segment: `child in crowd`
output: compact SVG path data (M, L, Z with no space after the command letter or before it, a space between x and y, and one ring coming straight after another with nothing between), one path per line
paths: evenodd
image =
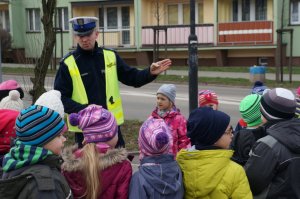
M35 105L39 105L47 107L53 110L54 110L59 113L62 118L64 119L64 109L63 105L61 101L61 95L60 91L56 90L50 90L44 93L36 100Z
M262 95L269 90L270 90L263 82L259 81L255 81L255 82L251 90L251 94L255 94Z
M247 178L243 167L230 160L234 151L228 149L232 138L232 129L230 123L230 117L226 114L220 111L214 110L209 107L203 107L193 110L190 114L187 124L188 136L191 140L193 146L189 149L180 151L177 156L177 160L183 174L185 192L184 199L200 198L223 199L227 198L234 199L250 199L252 196Z
M275 88L264 94L261 99L260 108L263 122L267 124L266 131L267 135L256 142L251 151L250 156L244 167L246 172L253 195L258 198L265 198L269 199L274 198L300 198L300 177L299 179L300 169L300 120L295 118L296 104L295 96L290 90L282 88Z
M263 82L259 81L255 81L255 82L251 90L251 94L256 94L261 96L265 93L270 90L267 86L265 86ZM247 128L247 123L242 117L238 122L236 126L235 131L236 132L242 129Z
M175 158L177 153L177 152L182 149L186 148L190 146L190 141L188 137L186 135L186 121L185 117L181 114L179 109L175 106L176 90L176 88L174 84L164 84L158 89L157 94L157 106L150 116L150 118L159 118L163 119L170 129L171 131L173 142L171 147L170 150L174 155Z
M235 132L232 143L231 142L231 147L234 151L232 159L243 166L247 161L249 157L249 153L251 149L257 140L267 135L264 128L263 123L261 118L260 105L261 96L257 94L250 94L245 97L240 103L240 108L239 106L240 113L243 119L247 123L247 127Z
M5 81L0 84L0 100L4 99L3 98L8 96L10 91L13 90L17 90L20 94L20 98L23 99L24 95L23 89L21 87L17 81L10 79L12 80L9 80Z
M84 146L80 149L77 147L68 147L64 150L63 155L64 163L62 167L64 176L65 176L73 192L75 198L106 199L112 198L117 199L127 199L128 197L129 185L132 174L132 169L131 164L127 159L127 152L125 148L121 148L115 149L118 139L118 127L115 118L110 112L98 105L90 105L78 113L72 113L69 117L71 124L79 127L83 132L84 140L83 142Z
M172 145L172 135L164 121L161 119L150 118L144 122L140 129L138 141L140 150L140 155L141 163L138 171L133 176L130 185L130 190L129 199L155 199L159 198L170 199L182 199L184 194L182 178L182 174L180 169L172 154L167 154Z
M205 107L205 106L213 108L214 110L218 110L218 107L219 103L217 95L214 91L210 90L200 90L198 94L198 107Z
M6 198L9 196L13 198L72 198L72 194L67 182L60 171L62 161L59 155L60 155L66 139L62 134L67 131L67 128L64 121L57 112L44 106L33 105L23 110L22 109L16 121L16 132L17 138L15 142L15 146L11 148L10 152L6 154L3 160L3 174L2 179L7 179L3 181L12 183L0 183L0 198ZM23 175L26 175L26 181L21 180Z
M19 114L19 113L23 108L23 102L20 98L20 93L16 90L11 90L8 96L2 99L0 103L0 137L0 168L2 165L2 161L5 154L8 153L11 147L11 141L16 137L15 124L16 119ZM0 174L1 176L1 171Z

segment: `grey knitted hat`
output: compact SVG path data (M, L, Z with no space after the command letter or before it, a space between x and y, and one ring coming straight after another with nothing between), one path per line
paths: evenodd
M164 95L168 97L170 100L171 101L174 103L175 103L176 93L176 86L173 84L164 84L158 89L157 94L159 94L159 93Z
M262 115L269 121L273 120L290 119L294 117L296 109L296 102L294 94L289 90L284 88L276 88L269 91L263 95L261 99L261 103L260 107Z

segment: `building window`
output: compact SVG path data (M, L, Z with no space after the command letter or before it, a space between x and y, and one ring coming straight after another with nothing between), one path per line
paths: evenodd
M242 21L250 21L250 0L242 0Z
M238 21L238 0L233 0L232 4L233 16L232 14L233 21Z
M291 8L290 15L290 21L291 19L290 23L293 24L300 24L300 13L299 15L300 7L300 0L292 0L291 3L290 10Z
M250 21L267 20L267 0L233 0L232 3L232 21Z
M11 32L10 31L9 15L8 10L0 10L0 28L6 30L7 32Z
M255 19L258 20L266 20L267 18L267 5L265 0L256 0L255 5Z
M100 7L99 10L99 28L104 27L104 30L111 29L124 29L124 27L129 28L130 24L130 7L126 6L113 7L109 6L110 7Z
M34 32L42 30L41 29L41 24L40 9L27 9L27 30L30 31Z
M168 5L168 24L171 25L177 25L178 23L178 5Z
M65 31L69 30L69 23L68 12L68 8L66 7L62 7L64 8L57 8L56 19L56 25L58 28L62 28L63 31Z
M198 6L198 23L200 24L204 23L203 7L203 3L199 3Z
M167 5L167 21L168 25L180 25L184 24L185 25L190 24L190 4L187 4L179 3L177 4L171 4ZM203 4L201 3L197 4L199 5L195 4L195 12L196 16L195 21L197 23L203 23Z

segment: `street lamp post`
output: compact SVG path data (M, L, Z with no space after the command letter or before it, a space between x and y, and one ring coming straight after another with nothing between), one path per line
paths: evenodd
M189 62L188 60L189 66L189 112L190 112L196 108L197 108L198 104L198 61L197 48L198 44L197 37L195 33L195 0L190 0L190 34L188 39L189 55Z

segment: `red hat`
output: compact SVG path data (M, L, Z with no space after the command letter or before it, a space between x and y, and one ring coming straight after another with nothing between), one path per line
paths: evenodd
M206 105L207 104L214 104L218 105L218 99L217 95L214 91L208 90L201 90L200 92L199 90L198 97L199 97L198 100L198 106L201 107Z
M10 139L16 137L15 123L17 116L18 118L19 113L18 111L6 109L0 109L0 154L5 154L9 152L10 148Z

